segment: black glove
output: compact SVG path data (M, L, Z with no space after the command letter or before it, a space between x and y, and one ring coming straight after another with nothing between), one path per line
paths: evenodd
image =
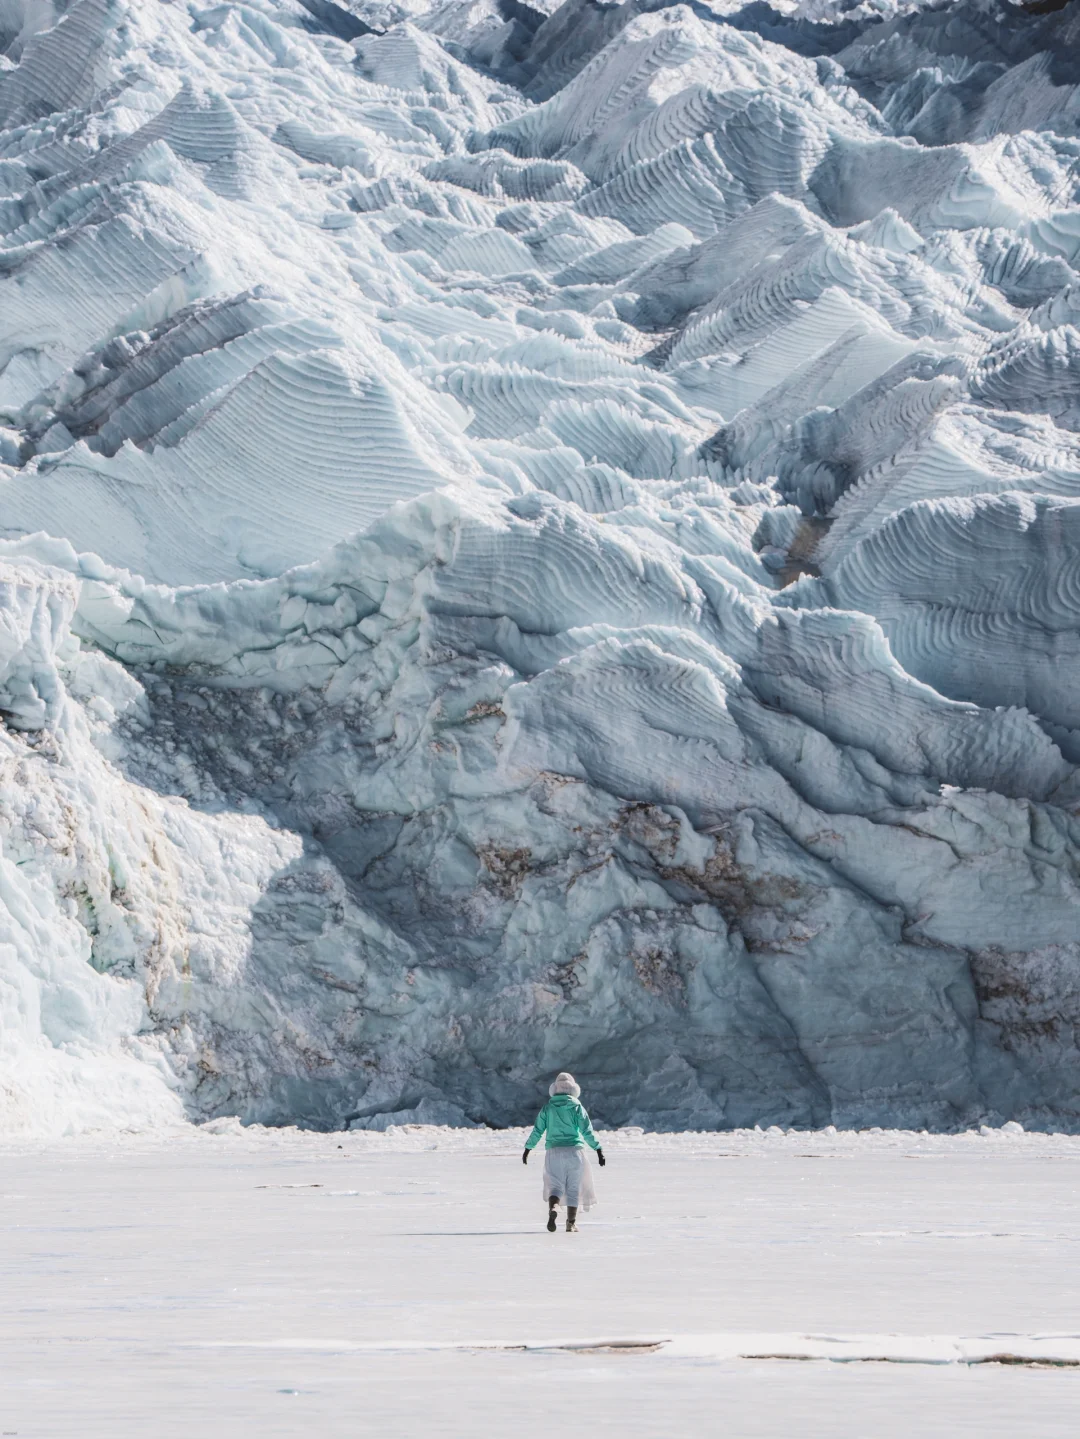
M527 1164L528 1162L530 1150L526 1147L523 1152L522 1159L523 1164Z
M597 1149L598 1162L600 1167L604 1167L606 1164L606 1160L602 1148Z

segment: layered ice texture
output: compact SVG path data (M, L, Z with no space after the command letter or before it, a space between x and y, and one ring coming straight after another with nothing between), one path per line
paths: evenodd
M0 1127L27 1132L169 1123L182 1114L310 1124L522 1123L555 1069L575 1071L600 1126L1080 1124L1080 5L746 3L428 0L0 0Z

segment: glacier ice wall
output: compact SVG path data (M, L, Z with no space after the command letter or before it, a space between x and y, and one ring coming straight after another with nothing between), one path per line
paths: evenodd
M0 1127L38 1132L231 1113L274 1123L520 1122L549 1069L582 1074L602 1124L1080 1124L1080 8L1036 14L1006 3L872 5L428 0L1 0L0 53Z

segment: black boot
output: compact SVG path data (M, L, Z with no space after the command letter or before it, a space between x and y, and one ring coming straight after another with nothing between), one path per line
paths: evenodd
M547 1225L548 1232L555 1232L556 1228L556 1210L559 1202L557 1196L549 1196L549 1211Z
M576 1222L577 1206L573 1206L567 1205L566 1233L577 1232Z

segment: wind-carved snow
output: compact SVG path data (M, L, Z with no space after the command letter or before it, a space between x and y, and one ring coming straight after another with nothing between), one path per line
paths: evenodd
M691 6L570 0L556 7L273 0L220 4L8 0L0 9L0 516L0 705L3 711L1 1115L11 1129L158 1124L182 1112L313 1123L521 1123L543 1074L564 1066L587 1077L598 1121L672 1126L1024 1123L1076 1127L1080 985L1079 580L1071 531L1080 493L1080 88L1076 4L1042 17L1011 7Z

